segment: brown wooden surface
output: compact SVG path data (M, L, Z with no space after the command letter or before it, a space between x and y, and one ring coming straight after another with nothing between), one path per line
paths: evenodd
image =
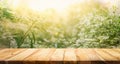
M45 48L47 49L43 48L39 48L41 49L0 49L0 64L120 64L120 49L93 49L95 48L91 49L61 49L49 48L51 49Z

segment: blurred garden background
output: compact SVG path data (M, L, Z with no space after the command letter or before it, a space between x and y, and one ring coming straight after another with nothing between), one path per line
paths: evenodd
M0 0L0 48L120 48L120 0Z

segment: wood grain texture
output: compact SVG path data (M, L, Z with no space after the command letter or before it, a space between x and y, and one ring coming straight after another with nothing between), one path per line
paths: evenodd
M24 51L19 54L12 57L6 60L15 60L20 61L18 60L23 60L30 55L38 49L28 49ZM10 52L11 54L11 51Z
M30 56L23 60L27 61L23 63L26 64L47 64L50 63L46 61L49 61L52 54L54 53L55 49L39 49L39 50ZM31 61L32 61L32 62L31 63ZM39 61L40 61L40 62L39 63Z
M120 60L120 52L115 51L110 49L102 49L105 51L109 54L116 58L116 59Z
M76 49L65 49L64 60L64 64L76 64L77 62L76 63L77 59L75 52Z
M91 64L90 58L88 57L89 56L84 53L85 49L78 49L77 48L76 53L78 64Z
M51 60L50 64L63 64L64 54L65 50L64 52L64 49L56 49L55 51L50 58L50 62Z
M97 53L103 60L104 61L119 61L119 60L110 54L105 51L103 50L105 49L95 49Z
M25 50L23 49L4 49L6 50L1 50L0 53L0 60L4 60L8 58L12 57Z
M39 49L0 49L0 64L120 64L120 49L93 49L95 48L91 49L79 49L81 48L76 49L72 49L68 48L64 49L46 48L41 48Z

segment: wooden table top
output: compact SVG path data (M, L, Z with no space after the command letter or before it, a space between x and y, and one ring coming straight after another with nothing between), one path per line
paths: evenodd
M94 49L96 48L90 49L78 49L80 48L76 49L68 48L63 49L47 48L30 49L24 49L26 48L20 49L11 49L5 48L7 49L0 49L0 64L120 64L120 49Z

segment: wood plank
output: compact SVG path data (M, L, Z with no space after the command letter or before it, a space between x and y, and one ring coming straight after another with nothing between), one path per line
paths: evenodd
M1 50L0 51L0 64L6 64L5 61L5 59L3 59L4 55L4 51L5 52L9 49L3 49Z
M44 48L40 49L42 48L38 49L10 49L12 48L8 49L9 48L5 49L1 49L0 52L0 64L120 64L120 49L56 49L52 48L48 49Z
M84 52L90 59L89 61L91 61L91 64L105 64L104 59L103 59L97 55L94 49L84 49L83 53ZM83 50L83 49L82 48L82 50Z
M5 49L2 51L0 51L0 60L5 60L10 57L14 56L24 50L22 49Z
M30 56L25 59L26 62L23 64L33 64L37 63L38 64L48 64L50 59L51 55L54 53L55 49L39 49L37 52ZM30 62L31 60L32 62L32 63ZM33 62L33 61L34 61L35 62Z
M104 59L104 61L118 61L118 59L112 56L104 51L102 50L104 49L95 49L96 53L97 51L98 56Z
M116 51L115 51L112 49L102 49L107 52L111 55L120 60L120 53Z
M64 51L64 49L56 49L54 53L52 55L50 59L52 61L63 61Z
M115 49L103 49L104 51L113 57L117 58L118 60L119 58L119 60L106 61L106 64L120 64L120 58L120 53L116 51L113 50Z
M111 49L113 50L120 53L120 49Z
M28 49L24 51L19 54L8 59L6 60L11 61L19 61L17 60L21 61L19 60L24 60L25 58L29 56L36 51L38 50L36 49Z
M45 61L49 61L51 56L54 52L56 49L44 49L41 54L38 58L38 60Z
M101 61L104 60L100 57L98 57L98 56L94 50L95 49L83 49L85 50L82 49L85 54L88 55L89 59L90 57L90 61Z
M50 53L52 56L52 53L56 50L54 49L39 49L37 52L30 56L25 59L26 60L28 61L31 60L29 61L34 60L45 61L49 61L49 59L51 58L47 57Z
M78 64L91 64L90 58L82 51L86 51L83 49L78 49L77 48L76 53Z
M76 51L76 55L78 59L78 61L89 61L90 59L86 54L85 56L85 52L84 54L82 49L77 49Z
M75 52L75 49L65 49L64 60L64 64L76 64L77 62L76 63L77 59Z
M3 50L5 51L2 52L0 51L1 52L0 55L0 64L8 64L8 62L6 62L6 59L16 55L25 50L26 49L22 50L24 49L7 49L9 48Z
M63 64L64 53L64 49L56 49L56 50L52 55L50 59L51 63L50 61L50 64Z
M21 53L22 52L26 50L27 49L11 49L13 50L17 50L15 52L11 52L12 55L14 56Z
M2 53L3 52L9 50L7 49L3 49L1 50L0 51L1 55Z

